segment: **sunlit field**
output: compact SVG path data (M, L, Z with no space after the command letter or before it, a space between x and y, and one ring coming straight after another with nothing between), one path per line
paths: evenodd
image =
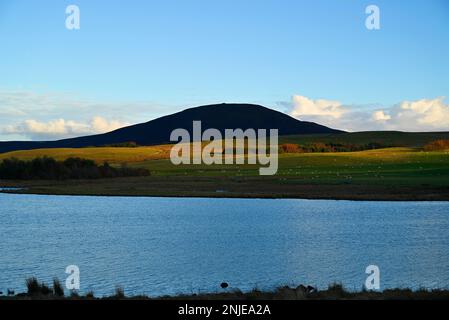
M274 179L283 179L279 183L292 184L370 184L391 185L395 184L413 186L421 185L434 186L449 186L449 151L443 151L425 152L420 148L388 148L355 152L279 154L279 169ZM47 156L62 160L72 157L79 157L94 160L99 163L107 161L114 165L119 166L125 164L131 167L137 167L149 169L152 176L216 177L257 177L259 173L259 165L174 165L169 161L170 145L159 146L128 148L92 148L70 149L41 149L0 154L0 159L15 157L22 160L28 160L38 157Z

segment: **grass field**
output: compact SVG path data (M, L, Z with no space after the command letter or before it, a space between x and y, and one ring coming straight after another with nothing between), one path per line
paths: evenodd
M445 151L433 152L425 152L420 149L410 148L388 148L355 152L286 154L279 154L279 168L276 176L287 179L289 183L336 184L361 183L382 184L449 186L449 152ZM230 177L258 176L259 165L184 165L174 166L169 159L169 146L157 146L153 147L125 148L93 148L71 149L42 149L27 151L18 151L0 155L0 159L11 157L16 157L23 160L32 159L39 156L49 156L59 160L75 156L94 160L98 162L108 161L115 165L120 165L125 163L131 167L142 167L150 170L153 176Z
M368 131L364 132L361 132L333 134L298 135L294 136L285 136L280 138L280 143L297 143L301 144L317 142L329 142L347 144L354 144L359 145L371 143L378 143L386 146L399 147L422 147L429 142L441 139L444 140L449 140L449 132L430 132L416 133L392 131Z
M0 153L0 160L3 159L13 157L24 160L29 160L44 155L55 158L57 160L63 160L69 157L78 157L92 159L98 162L107 161L113 163L121 163L125 162L130 163L168 158L171 146L169 145L160 145L158 146L152 146L135 148L115 147L87 148L77 148L41 149L9 152L7 153ZM419 148L432 141L440 139L445 139L449 140L449 132L417 133L409 133L393 131L377 131L373 132L361 132L337 134L324 134L281 136L278 143L292 143L303 144L319 142L328 143L336 143L362 145L370 143L378 143L382 145L393 147L400 147Z
M259 165L174 165L169 161L170 145L131 148L41 149L0 154L0 159L15 157L22 159L30 159L40 156L50 156L60 161L73 156L95 160L100 163L106 160L114 165L126 164L131 167L142 167L151 170L151 177L142 177L111 179L95 181L81 181L46 182L40 181L18 182L2 181L0 185L21 185L31 188L24 192L67 194L138 195L232 197L236 196L249 197L289 197L351 199L434 200L449 200L449 150L443 151L426 152L417 146L436 139L434 134L413 134L421 137L412 143L411 139L402 139L402 144L414 145L411 147L396 147L356 152L279 154L279 168L276 176L259 176ZM353 136L351 142L364 143L372 142L372 133L356 133L357 140ZM308 138L291 136L282 138L280 143L291 142L299 143L319 138L310 136ZM342 141L347 138L337 135ZM382 133L388 136L392 133ZM321 135L320 141L325 141Z
M59 161L64 160L70 157L77 157L94 160L99 163L106 161L112 163L118 163L138 162L159 159L168 159L171 146L169 145L161 145L157 146L132 148L118 147L108 147L74 148L37 149L32 150L16 151L0 154L0 160L13 157L22 160L30 160L39 157L46 156L51 157Z
M276 198L287 197L291 198L381 200L449 200L449 152L423 152L415 149L403 148L384 149L349 153L340 153L286 154L280 155L278 173L274 176L259 176L257 165L217 165L213 166L199 165L188 165L174 166L168 159L146 160L127 163L133 167L144 167L151 170L152 176L78 181L0 181L0 185L9 186L22 186L30 188L22 192L46 194L100 195L166 196L235 197L253 197Z

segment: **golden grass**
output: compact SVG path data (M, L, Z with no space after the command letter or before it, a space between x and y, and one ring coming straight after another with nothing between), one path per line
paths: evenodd
M22 160L29 160L39 157L49 156L59 161L72 157L77 157L94 160L98 163L102 163L106 161L112 164L131 163L139 163L154 160L168 160L170 156L170 150L173 145L159 145L155 146L128 148L124 147L100 147L78 148L64 148L40 149L17 151L0 154L0 160L13 157ZM318 164L323 162L331 164L335 161L339 162L343 161L349 163L354 162L379 161L398 162L410 160L410 159L417 160L430 157L438 157L448 160L449 152L441 151L425 152L420 149L414 148L394 147L390 148L350 152L307 153L291 153L279 154L279 158L288 162L295 161L302 163Z
M13 157L22 160L30 160L39 157L48 156L60 161L64 160L71 157L77 157L94 160L98 163L101 163L105 161L112 163L129 163L146 161L150 160L167 159L169 156L171 145L158 145L160 146L138 147L134 148L116 147L104 147L82 148L65 148L41 149L18 151L11 152L0 154L0 160Z
M447 173L449 169L449 153L444 151L426 152L416 148L389 148L354 152L279 154L279 167L277 175L282 176L288 175L318 180L340 180L345 176L351 177L352 182L358 177L366 178L393 173L399 177L414 176L422 179L427 171L430 179L435 182L448 177ZM157 146L129 148L115 147L103 147L71 149L40 149L25 151L18 151L0 154L0 159L15 157L21 160L29 160L38 157L49 156L61 161L71 157L79 157L93 160L99 163L106 161L114 165L119 165L125 163L133 167L147 168L154 175L215 176L237 176L258 175L259 165L204 165L173 165L169 159L171 145L161 145Z

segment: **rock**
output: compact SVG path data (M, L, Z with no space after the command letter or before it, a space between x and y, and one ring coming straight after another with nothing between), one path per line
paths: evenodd
M316 292L316 288L315 288L312 286L308 285L306 289L307 291L307 293L311 293Z
M303 285L302 284L297 287L296 287L295 291L296 295L296 298L301 300L306 298L308 291L307 293L307 288Z

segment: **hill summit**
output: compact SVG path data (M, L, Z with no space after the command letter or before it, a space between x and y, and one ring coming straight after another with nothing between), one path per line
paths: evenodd
M280 112L256 104L234 104L222 103L191 108L144 123L124 127L107 133L53 141L22 141L0 142L0 152L5 152L17 150L25 150L41 148L75 148L91 146L98 146L122 143L132 141L140 145L156 145L170 142L170 134L174 129L183 128L191 133L193 121L201 121L203 130L210 128L218 129L224 135L224 129L235 129L239 128L245 130L250 128L255 129L278 129L279 136L286 135L328 133L343 132L311 122L301 121Z

